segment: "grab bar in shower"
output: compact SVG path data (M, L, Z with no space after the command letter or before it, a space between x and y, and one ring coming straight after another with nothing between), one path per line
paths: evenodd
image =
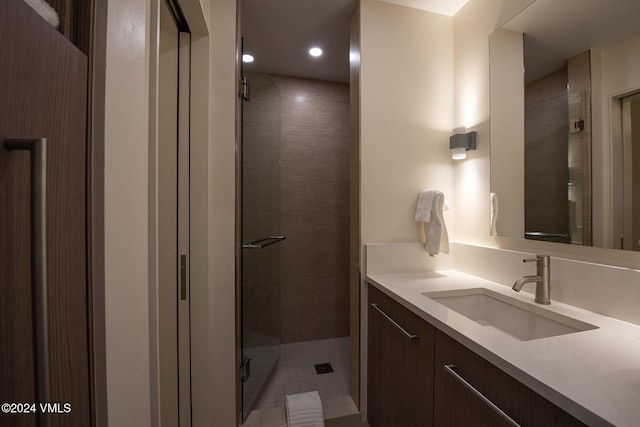
M264 238L248 243L240 245L242 249L260 249L274 244L282 241L287 238L284 236L270 236L265 238Z

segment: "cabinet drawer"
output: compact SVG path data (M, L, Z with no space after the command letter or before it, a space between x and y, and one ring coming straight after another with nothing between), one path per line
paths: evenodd
M435 407L434 424L438 426L484 426L488 427L513 425L504 419L508 417L520 426L585 426L581 422L568 414L555 405L439 330L435 332ZM501 410L506 416L500 416L482 396ZM446 369L445 365L454 365L453 372ZM472 387L483 396L475 394Z

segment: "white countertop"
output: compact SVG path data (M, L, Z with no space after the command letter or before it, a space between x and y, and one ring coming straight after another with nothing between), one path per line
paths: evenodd
M551 292L552 304L540 307L595 325L597 329L535 340L521 341L492 328L487 328L422 295L422 292L483 287L532 304L534 295L524 292L516 293L509 287L452 270L445 271L399 274L374 274L367 276L367 281L418 315L480 355L538 393L590 426L640 426L640 326L618 320L555 301Z

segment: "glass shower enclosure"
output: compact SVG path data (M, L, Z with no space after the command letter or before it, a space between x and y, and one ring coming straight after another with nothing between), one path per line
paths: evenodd
M281 326L280 273L281 246L285 238L281 233L280 206L280 91L269 75L260 71L257 61L243 64L241 89L242 105L242 135L239 153L241 157L240 190L241 195L240 236L241 248L239 252L240 260L239 288L241 301L240 328L242 419L247 419L275 367L280 355ZM249 51L245 41L243 45L243 52Z

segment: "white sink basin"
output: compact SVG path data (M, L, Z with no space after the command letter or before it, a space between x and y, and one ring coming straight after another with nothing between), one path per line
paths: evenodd
M424 292L423 295L476 322L489 328L494 328L515 338L525 341L597 329L596 326L574 319L546 309L539 305L529 303L483 288L474 288L445 291Z

